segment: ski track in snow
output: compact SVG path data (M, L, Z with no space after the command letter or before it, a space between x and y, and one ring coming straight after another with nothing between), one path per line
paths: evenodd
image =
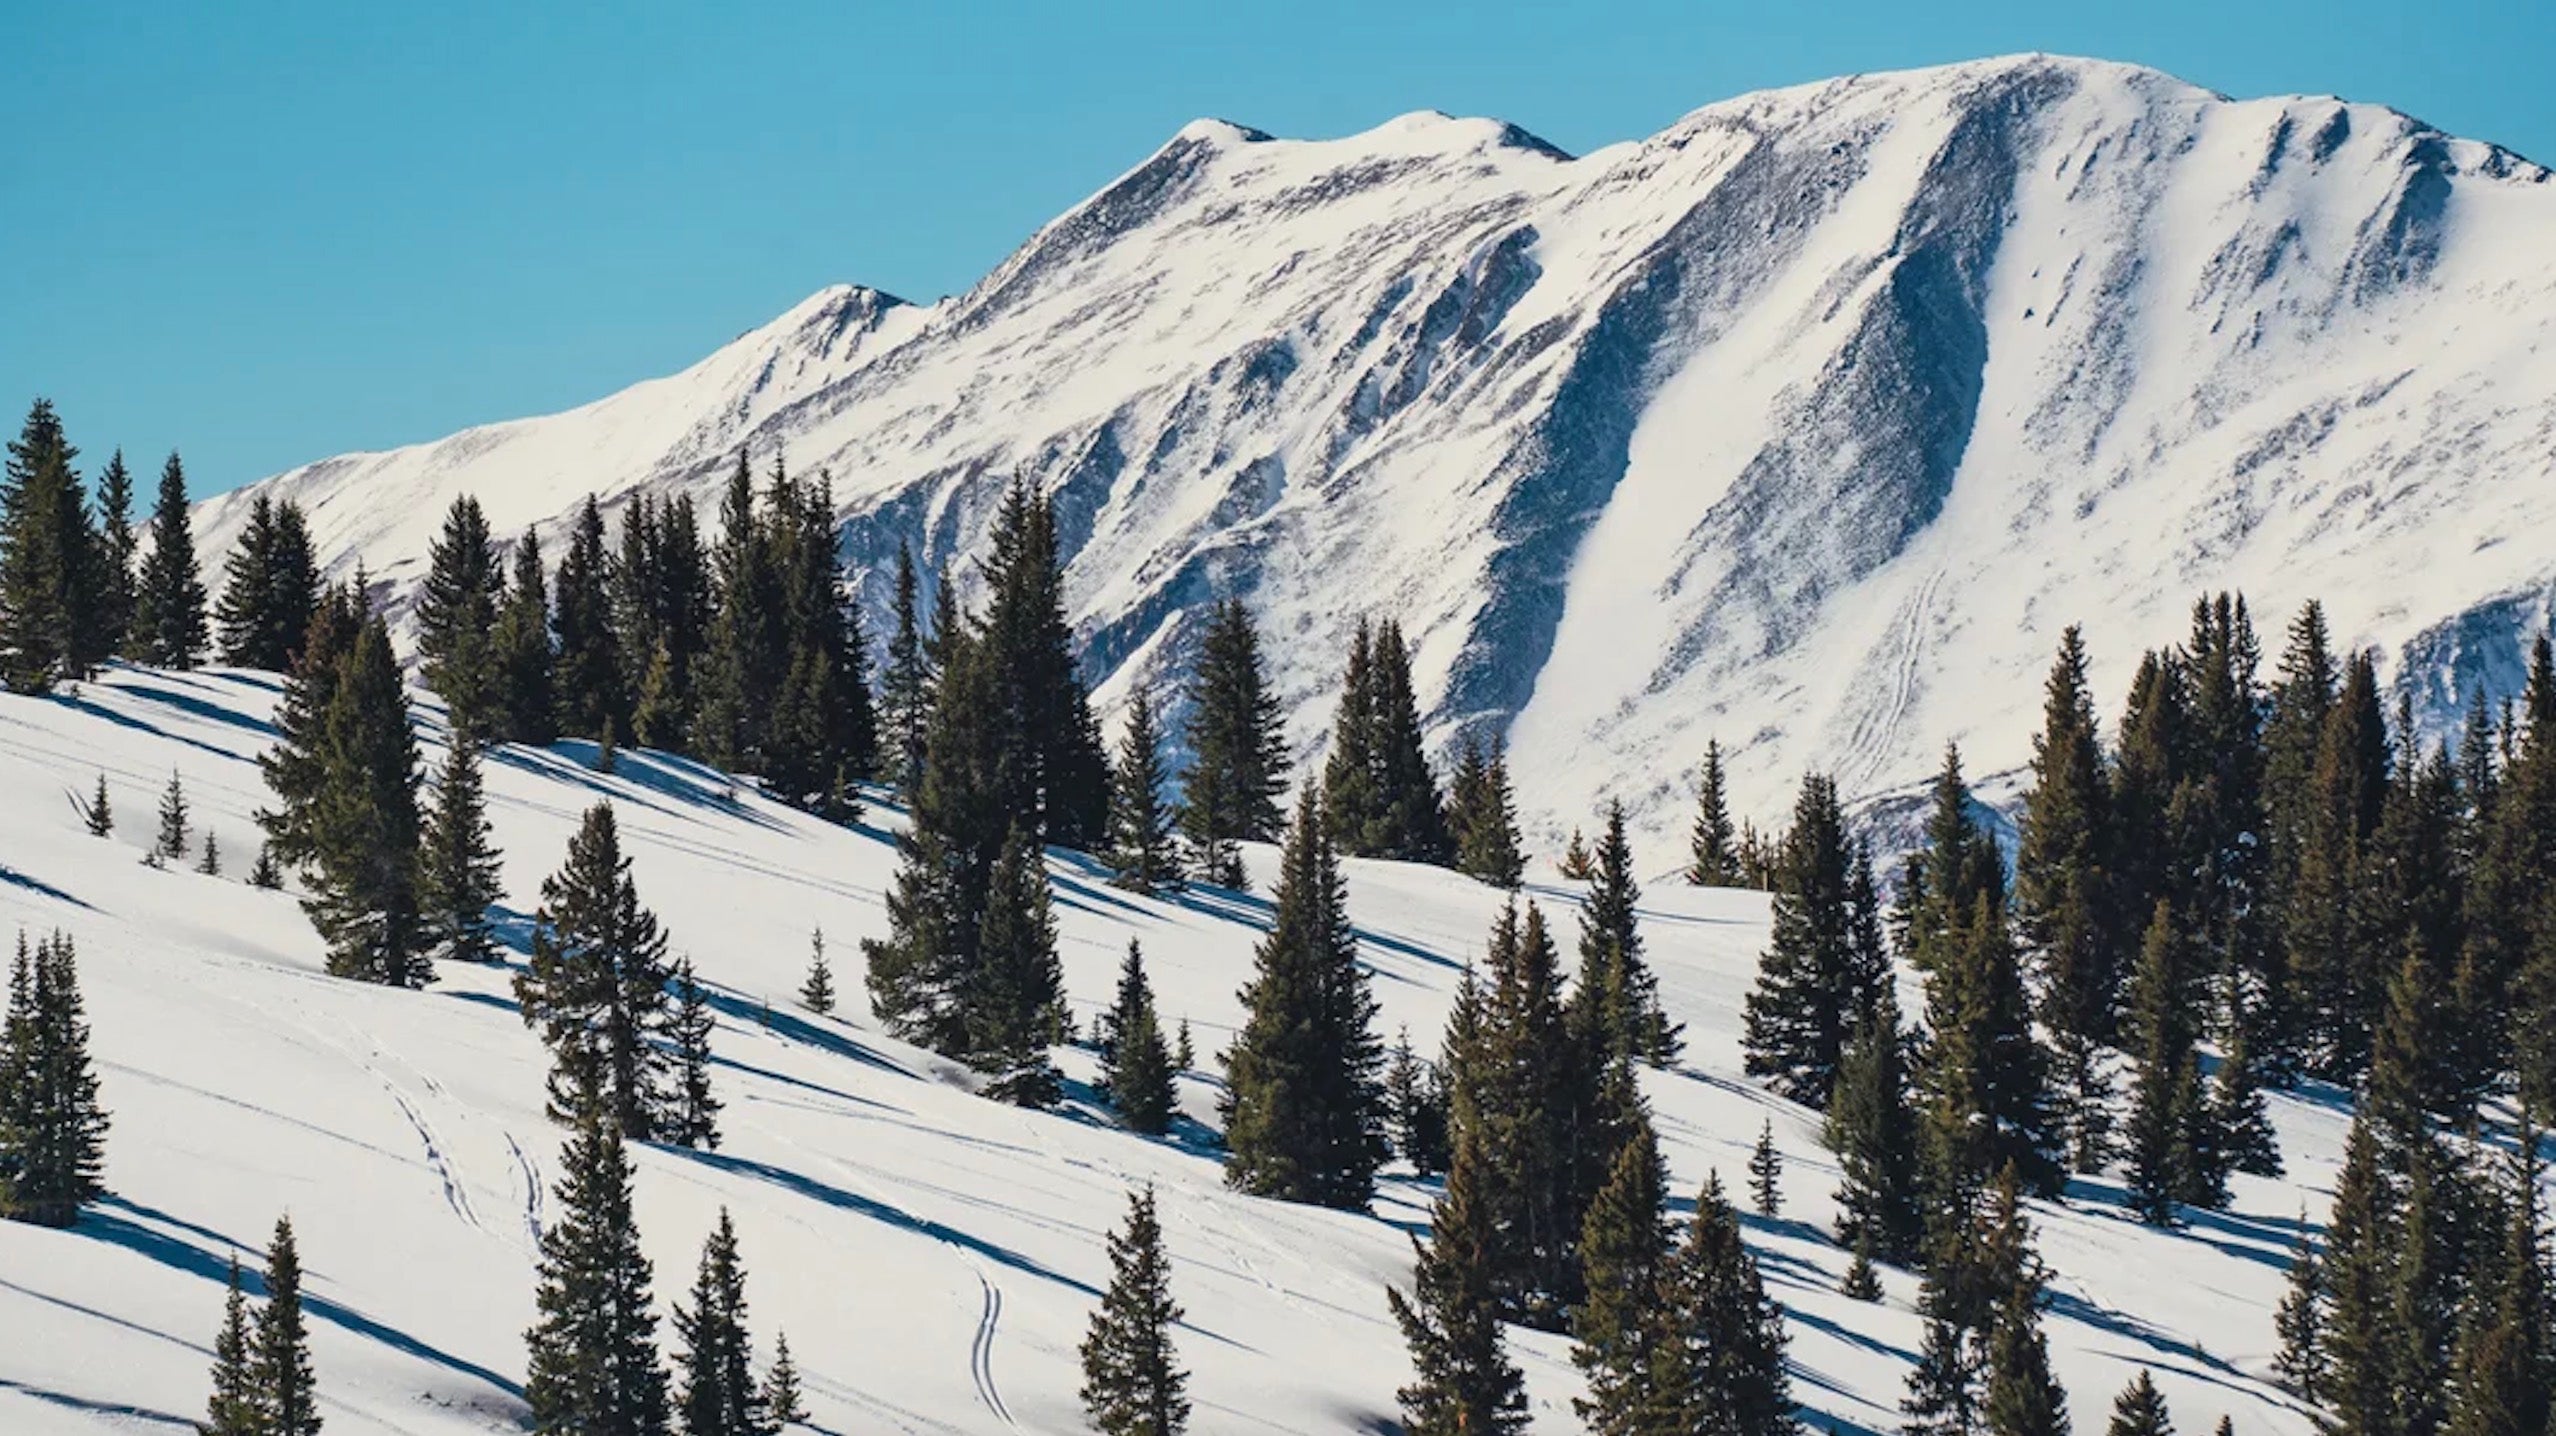
M993 1350L1003 1305L1002 1289L978 1265L973 1257L968 1257L969 1265L974 1268L982 1291L983 1305L970 1353L970 1370L979 1400L1008 1426L1017 1426L1002 1397L993 1369Z

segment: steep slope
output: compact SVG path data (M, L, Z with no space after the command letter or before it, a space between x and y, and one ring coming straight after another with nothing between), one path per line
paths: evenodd
M505 969L446 969L433 989L400 993L329 979L292 897L242 883L275 684L261 674L116 671L72 697L0 700L0 928L74 935L112 1127L107 1200L66 1233L0 1223L0 1431L177 1431L201 1411L226 1259L257 1252L279 1211L293 1215L313 1297L316 1365L333 1434L516 1431L534 1237L549 1215L560 1132L542 1118L543 1051L515 1014ZM726 1140L715 1153L640 1149L638 1208L662 1306L679 1295L719 1208L735 1212L759 1337L785 1329L808 1378L815 1431L978 1433L1080 1430L1074 1348L1107 1273L1102 1241L1133 1185L1159 1186L1201 1433L1382 1430L1407 1369L1383 1289L1404 1280L1428 1187L1392 1178L1372 1217L1314 1211L1227 1193L1212 1146L1213 1083L1192 1073L1173 1141L1122 1134L1079 1098L1062 1114L1028 1114L972 1096L944 1063L883 1037L863 1014L855 940L880 932L895 813L843 830L770 805L691 764L629 751L607 777L566 746L501 750L487 770L513 943L585 806L614 803L642 894L717 993L716 1052ZM2291 1181L2239 1179L2236 1208L2173 1235L2136 1226L2101 1179L2033 1213L2055 1274L2050 1343L2083 1421L2140 1367L2154 1366L2183 1430L2206 1430L2223 1411L2247 1434L2306 1436L2308 1419L2264 1382L2295 1212L2325 1209L2343 1117L2315 1100L2274 1099ZM1678 889L1653 892L1640 918L1668 1007L1689 1029L1688 1063L1645 1079L1681 1196L1718 1168L1735 1184L1764 1118L1787 1160L1783 1217L1748 1224L1774 1292L1790 1309L1796 1394L1830 1431L1886 1431L1919 1338L1914 1282L1895 1272L1880 1306L1836 1296L1846 1257L1826 1240L1835 1173L1808 1114L1738 1078L1739 1007L1766 924L1760 896ZM1126 942L1141 939L1167 1015L1190 1019L1205 1053L1227 1040L1265 899L1207 890L1167 903L1127 897L1063 854L1052 859L1071 1000L1083 1023L1108 996ZM1353 862L1348 890L1385 1023L1432 1044L1497 896L1446 872ZM225 878L141 865L152 800L174 769L232 864ZM1540 1432L1569 1432L1575 1380L1559 1340L1519 1334ZM788 1001L821 924L851 999L843 1020L808 1015ZM88 837L68 799L102 769L123 822L110 838ZM1535 891L1569 933L1568 894Z
M2556 577L2556 278L2537 253L2556 216L2546 169L2380 108L2325 99L2232 101L2136 67L2027 55L1755 94L1701 109L1655 137L1574 159L1503 123L1415 114L1342 141L1287 141L1204 121L1036 236L970 292L922 309L832 290L687 372L568 414L315 465L268 481L311 506L322 544L397 584L414 580L432 523L453 494L478 491L500 525L553 524L583 493L707 492L740 444L834 476L846 556L874 573L906 542L934 561L972 551L1001 484L1023 477L1058 496L1075 617L1107 699L1178 676L1208 596L1249 594L1273 637L1294 742L1317 747L1347 626L1363 611L1402 616L1437 739L1471 728L1512 743L1531 837L1549 843L1603 794L1621 795L1662 857L1708 735L1732 749L1741 806L1771 817L1804 766L1835 767L1850 798L1904 790L1957 737L1984 773L2022 762L2043 666L2065 623L2086 620L2109 704L2142 647L2172 641L2197 589L2242 586L2269 628L2311 594L2327 598L2343 640L2383 646L2430 719L2513 679L2520 634L2545 622ZM244 510L237 494L206 506L205 536L217 549Z

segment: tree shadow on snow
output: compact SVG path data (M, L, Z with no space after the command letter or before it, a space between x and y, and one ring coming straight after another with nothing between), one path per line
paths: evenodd
M176 709L193 717L242 729L269 740L280 736L274 724L241 713L204 698L148 683L126 682L116 685L116 691Z
M0 864L0 882L88 911L97 911L93 905L64 890L4 864Z

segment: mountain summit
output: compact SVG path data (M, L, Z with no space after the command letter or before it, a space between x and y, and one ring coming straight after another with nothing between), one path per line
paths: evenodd
M2546 622L2556 571L2556 188L2544 167L2379 107L2318 98L2232 100L2132 66L2032 55L1754 93L1696 111L1652 137L1574 158L1507 123L1413 114L1344 140L1292 141L1203 120L1037 234L967 293L919 307L864 288L830 288L687 370L566 413L306 466L205 505L200 524L218 551L260 491L304 503L322 551L410 585L444 506L474 491L500 529L554 528L586 494L710 493L739 450L833 476L845 552L876 604L898 544L932 562L973 552L1004 484L1026 478L1056 495L1075 619L1105 703L1180 678L1207 599L1239 592L1260 612L1298 748L1320 745L1348 629L1362 612L1401 618L1434 739L1471 731L1509 742L1530 837L1547 841L1616 794L1664 856L1708 736L1725 745L1741 810L1772 819L1805 766L1833 766L1847 796L1879 798L1922 780L1949 739L1989 774L2026 761L2043 672L2064 625L2087 621L2102 701L2116 703L2141 646L2174 642L2197 591L2242 588L2267 632L2307 597L2324 596L2342 640L2381 647L2426 720L2517 684L2520 635Z

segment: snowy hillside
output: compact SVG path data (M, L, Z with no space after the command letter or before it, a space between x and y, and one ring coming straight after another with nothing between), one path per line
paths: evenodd
M259 674L117 670L65 697L0 699L0 928L75 937L112 1128L105 1200L66 1233L0 1223L0 1431L175 1431L201 1411L226 1259L255 1254L280 1211L300 1233L327 1424L334 1436L515 1430L533 1262L562 1134L541 1116L545 1053L517 1019L504 970L450 970L416 994L332 980L293 898L244 884L275 682ZM881 932L893 812L848 831L769 805L690 764L632 752L601 777L569 746L493 753L487 775L514 939L585 806L613 802L642 894L718 992L722 1149L639 1151L639 1210L663 1302L679 1291L719 1206L735 1211L760 1339L787 1329L822 1432L1059 1432L1078 1428L1074 1348L1107 1273L1102 1244L1131 1184L1159 1183L1202 1433L1384 1430L1406 1369L1383 1289L1406 1275L1427 1189L1390 1179L1373 1217L1316 1211L1228 1194L1209 1144L1214 1094L1200 1074L1184 1085L1191 1122L1164 1142L1119 1133L1087 1108L1035 1115L974 1097L951 1068L854 1020L818 1019L789 1004L818 924L858 993L857 939ZM2244 1436L2304 1436L2309 1421L2263 1381L2295 1214L2324 1210L2344 1121L2334 1109L2274 1099L2296 1185L2238 1178L2235 1208L2174 1235L2136 1226L2103 1181L2033 1214L2056 1275L2049 1339L2081 1420L2093 1420L2138 1365L2152 1365L2186 1431L2230 1413ZM1738 1079L1738 1009L1765 927L1758 895L1655 889L1641 924L1672 1015L1689 1026L1689 1065L1644 1077L1682 1197L1717 1168L1734 1180L1765 1115L1787 1157L1784 1216L1749 1231L1792 1326L1797 1393L1825 1427L1885 1431L1918 1337L1913 1280L1894 1273L1880 1308L1836 1296L1846 1257L1824 1239L1834 1174L1806 1114ZM1209 890L1170 903L1129 898L1063 854L1052 862L1071 998L1084 1019L1106 1000L1127 939L1143 941L1166 1018L1188 1017L1209 1052L1231 1031L1263 901ZM1386 1019L1433 1047L1462 961L1478 950L1496 895L1444 871L1350 863L1350 900ZM142 865L154 800L174 768L232 868L221 878ZM1520 1335L1540 1431L1567 1432L1575 1382L1559 1339ZM122 821L111 838L87 835L70 798L103 770Z
M1292 142L1205 120L1036 236L968 293L921 308L855 287L830 289L688 370L566 414L482 428L419 447L326 460L269 481L310 508L323 553L409 583L448 500L475 491L501 530L556 523L585 492L706 491L740 445L833 475L854 563L972 552L999 486L1017 474L1058 493L1075 614L1106 701L1181 673L1203 599L1240 591L1265 617L1296 744L1319 743L1347 627L1361 610L1401 616L1435 737L1504 731L1517 753L1529 839L1545 847L1612 793L1663 859L1708 735L1730 747L1741 810L1772 820L1807 764L1833 765L1850 800L1908 787L1959 737L1983 775L2021 764L2042 669L2064 623L2089 621L2103 701L2116 703L2140 648L2173 640L2199 588L2241 586L2272 626L2310 595L2327 599L2341 640L2383 645L2432 715L2518 683L2519 633L2546 621L2556 564L2556 273L2543 262L2556 196L2541 167L2382 108L2327 99L2229 100L2137 67L2029 55L1750 95L1701 109L1656 136L1573 159L1507 124L1418 113L1342 140ZM207 504L202 526L217 549L247 510L240 495Z

